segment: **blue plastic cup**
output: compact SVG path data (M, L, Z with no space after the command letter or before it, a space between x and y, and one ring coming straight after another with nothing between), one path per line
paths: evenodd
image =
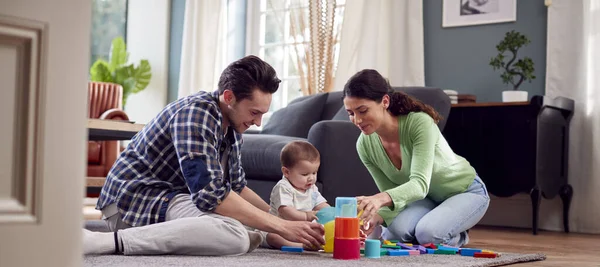
M317 218L317 222L324 225L324 224L335 219L335 207L325 207L321 209L316 213Z
M357 201L355 197L337 197L336 199L335 212L335 217L357 218Z
M381 244L380 240L374 239L368 239L366 240L365 241L365 251L364 253L365 257L370 258L380 258L380 250Z

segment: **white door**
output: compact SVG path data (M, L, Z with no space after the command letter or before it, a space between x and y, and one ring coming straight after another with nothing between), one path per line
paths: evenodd
M82 262L81 233L86 156L87 86L90 48L91 0L0 0L0 267L25 266L79 266Z

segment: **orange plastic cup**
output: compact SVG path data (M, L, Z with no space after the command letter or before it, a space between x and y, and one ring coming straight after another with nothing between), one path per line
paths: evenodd
M335 238L348 239L359 239L359 218L353 218L337 217L335 220Z

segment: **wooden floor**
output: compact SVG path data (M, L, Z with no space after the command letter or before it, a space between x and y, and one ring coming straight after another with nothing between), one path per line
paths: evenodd
M542 231L538 232L538 235L532 235L530 229L521 229L490 227L479 227L479 226L469 231L470 242L466 247L486 249L501 252L526 253L542 253L547 256L547 260L528 263L514 265L519 267L538 266L600 266L600 235L592 235Z

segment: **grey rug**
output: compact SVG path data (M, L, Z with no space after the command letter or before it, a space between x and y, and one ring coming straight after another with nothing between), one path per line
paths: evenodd
M468 266L477 267L506 265L516 263L543 260L547 259L544 254L526 254L502 253L500 257L492 259L478 258L456 255L437 255L429 254L410 256L384 256L378 259L362 258L358 260L349 261L333 259L332 254L314 252L294 253L282 252L278 250L258 249L251 253L240 256L228 257L182 256L167 255L155 256L133 256L111 255L92 255L84 257L84 266L126 266L130 267L179 266L242 266L246 267L259 266L316 266L320 267L337 266L355 266L359 267L370 266L383 266L388 267L392 264L399 264L403 267L424 266ZM97 220L95 221L86 221L84 227L90 230L104 232L109 231L103 221Z
M531 261L543 260L547 257L542 254L521 254L503 253L501 257L493 259L478 258L456 255L436 255L430 254L394 257L387 256L377 259L362 258L350 261L333 259L331 254L314 252L294 253L281 252L277 250L258 249L253 252L242 256L222 257L180 256L133 256L111 255L85 256L84 261L84 266L140 266L144 267L163 266L242 266L246 267L255 266L316 266L320 267L335 266L355 266L359 267L370 266L383 266L388 267L392 264L405 267L420 266L498 266Z

